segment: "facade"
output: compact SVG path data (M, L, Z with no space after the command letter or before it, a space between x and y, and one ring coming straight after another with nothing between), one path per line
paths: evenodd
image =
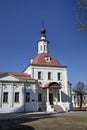
M80 109L80 103L81 101L80 96L77 92L73 91L71 92L72 94L72 101L74 110L81 110L79 109L83 110L87 110L87 94L85 93L83 94L82 99L82 105Z
M64 111L69 110L70 110L70 106L71 104L70 102L71 98L70 89L70 85L68 84L67 67L59 63L59 61L54 58L54 57L49 54L49 42L46 37L46 31L47 30L43 29L41 31L41 37L39 41L38 42L38 53L34 59L31 59L30 64L25 68L24 73L26 73L30 74L32 78L37 79L39 83L39 88L41 89L38 89L38 93L41 95L42 99L41 101L38 101L38 105L41 110L46 109L44 110L50 111L54 111L54 109L53 105L60 106L62 107Z
M71 100L70 85L68 81L67 66L62 65L62 64L52 56L50 55L49 50L49 42L46 37L46 31L47 30L43 29L41 31L41 37L39 41L38 42L38 53L35 58L30 60L30 64L24 69L23 73L10 73L0 72L0 112L13 112L32 111L45 111L52 112L61 110L66 111L70 111L71 107Z
M16 112L20 112L27 111L25 112L32 111L36 111L38 110L37 103L37 81L31 78L28 74L20 73L13 73L4 72L0 73L0 113Z

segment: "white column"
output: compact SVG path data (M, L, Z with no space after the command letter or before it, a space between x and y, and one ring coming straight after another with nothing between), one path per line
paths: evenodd
M62 92L60 88L60 102L62 102Z
M12 82L11 87L11 96L10 103L10 107L14 107L14 86Z
M0 84L0 107L2 107L2 95L3 91L2 84Z
M31 73L32 78L36 78L34 76L34 68L32 68Z
M58 89L56 89L56 106L58 102Z
M47 88L47 105L49 105L49 88Z
M22 102L24 109L24 113L26 111L25 100L26 88L25 84L23 82L22 87L22 100L23 98Z

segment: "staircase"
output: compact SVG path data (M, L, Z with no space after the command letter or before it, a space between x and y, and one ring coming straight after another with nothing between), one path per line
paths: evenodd
M53 105L54 111L57 112L64 112L63 108L59 105Z

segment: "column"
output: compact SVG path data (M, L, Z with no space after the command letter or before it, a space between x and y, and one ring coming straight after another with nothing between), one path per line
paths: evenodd
M36 78L34 76L34 68L32 68L31 74L32 78Z
M12 82L11 84L11 96L10 107L14 107L14 86Z
M56 106L58 102L58 89L56 89Z
M62 92L60 88L60 102L62 102Z
M0 107L2 107L2 95L3 91L2 84L0 84Z
M26 90L26 86L23 82L22 87L22 102L24 110L24 113L26 111L26 107L25 98Z
M49 88L47 88L47 105L49 105Z

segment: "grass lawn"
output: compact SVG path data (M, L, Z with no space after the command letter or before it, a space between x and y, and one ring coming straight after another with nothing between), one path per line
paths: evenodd
M25 116L21 118L16 119L2 120L0 122L0 130L87 130L87 112L71 112L67 113L64 113L50 114L46 116L45 114L45 116L41 115L33 117L29 117L29 115Z

